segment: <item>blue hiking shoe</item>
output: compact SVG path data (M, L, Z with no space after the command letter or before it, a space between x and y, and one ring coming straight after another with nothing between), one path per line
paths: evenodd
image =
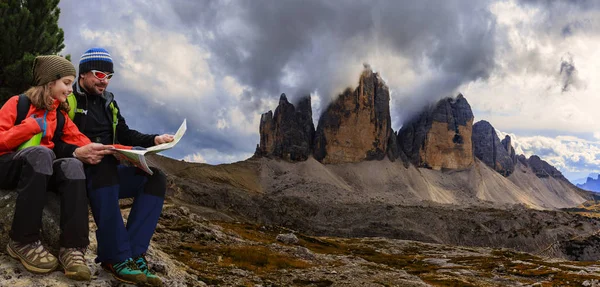
M143 254L134 259L137 266L146 276L147 280L147 284L151 286L163 286L163 283L161 279L150 271L149 269L147 260L145 258L145 254Z
M145 274L140 270L134 261L130 257L124 261L116 264L104 263L101 264L104 270L108 272L114 276L114 278L121 282L138 285L143 285L147 283L147 279Z

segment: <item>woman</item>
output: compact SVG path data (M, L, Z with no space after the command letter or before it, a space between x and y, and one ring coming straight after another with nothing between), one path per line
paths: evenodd
M102 145L92 144L88 138L80 132L66 114L69 109L66 99L71 92L76 73L72 64L67 60L58 56L40 56L35 59L33 68L34 86L27 90L24 95L11 97L0 110L0 188L15 189L18 193L7 252L22 263L29 271L37 273L49 273L61 265L64 269L67 277L78 280L90 280L90 271L85 262L84 254L89 243L88 234L88 203L83 165L77 158L68 158L56 159L53 140L55 132L63 133L59 140L74 148L73 156L85 155L86 163L99 162L100 152L93 153L89 151L101 149ZM54 256L41 244L39 232L42 224L42 215L48 189L57 192L61 198L60 229L60 249L58 259ZM27 114L22 122L16 124L18 101L28 99L30 103ZM61 131L57 131L57 113L61 113L65 120Z

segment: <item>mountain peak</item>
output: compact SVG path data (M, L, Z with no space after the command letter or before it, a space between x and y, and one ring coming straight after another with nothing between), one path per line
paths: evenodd
M501 142L493 126L489 122L482 120L473 125L473 147L475 156L488 166L492 168L504 176L507 177L514 172L515 166L515 161L511 156L508 149L512 150L512 154L514 155L514 151L510 145L510 138Z
M312 121L312 111L311 107L310 96L305 97L300 100L297 108L292 104L288 102L286 95L282 92L279 103L274 114L270 111L262 115L259 128L260 132L260 143L256 149L255 156L260 156L275 157L293 161L299 161L306 160L313 150L314 125Z
M460 95L456 98L444 98L437 102L432 109L426 109L420 114L414 117L405 124L398 133L398 143L401 149L412 163L420 167L426 167L438 170L443 169L463 169L471 166L474 162L471 135L472 137L473 114L470 106L465 98Z
M375 159L379 160L384 158L388 150L388 143L391 135L393 135L389 105L390 98L389 89L382 79L366 65L359 79L358 87L353 90L349 88L330 104L321 116L316 130L314 158L325 163L344 163Z

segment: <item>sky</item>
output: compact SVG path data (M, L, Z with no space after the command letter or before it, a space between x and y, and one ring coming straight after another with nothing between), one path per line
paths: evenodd
M115 60L115 74L107 90L113 92L130 127L145 133L174 133L183 120L187 119L188 131L177 147L164 153L173 158L212 164L228 163L246 159L253 154L259 141L259 123L261 114L276 108L280 94L284 92L292 103L304 96L311 96L315 126L320 115L330 102L347 87L355 87L365 63L380 74L391 90L392 129L398 130L406 120L418 113L422 108L442 98L462 93L471 105L476 121L487 120L503 135L510 134L518 152L529 156L536 154L555 166L572 181L600 171L600 112L600 82L595 81L600 72L600 1L507 0L503 1L481 0L388 0L296 0L211 1L191 0L121 0L87 1L61 0L59 25L65 32L65 48L61 53L70 55L76 67L81 53L92 47L105 47Z

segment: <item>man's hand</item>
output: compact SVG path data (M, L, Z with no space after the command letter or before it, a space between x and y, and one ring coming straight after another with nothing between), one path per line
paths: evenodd
M112 154L115 152L111 150L115 147L100 144L98 143L91 143L81 147L77 148L74 153L75 157L84 163L89 164L98 164L102 159L106 155Z
M154 140L155 145L157 145L165 143L171 142L174 140L174 136L172 135L167 134L163 134L155 137Z

